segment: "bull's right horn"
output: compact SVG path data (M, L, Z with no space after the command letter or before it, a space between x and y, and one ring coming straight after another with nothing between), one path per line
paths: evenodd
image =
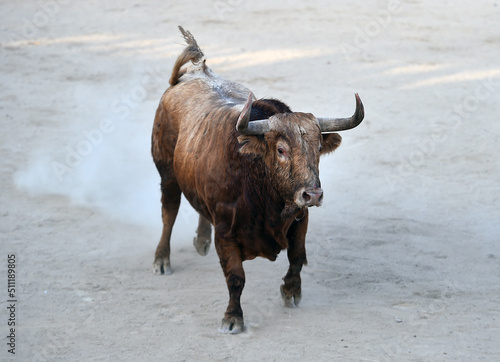
M250 117L251 113L251 107L253 100L253 94L251 91L247 100L241 112L236 125L236 130L240 133L246 135L262 135L270 131L269 121L267 119L261 120L257 120L249 122Z
M362 103L358 94L356 92L355 96L356 100L356 109L354 114L349 118L317 118L322 133L325 133L342 131L354 128L359 125L362 121L364 117L364 108Z

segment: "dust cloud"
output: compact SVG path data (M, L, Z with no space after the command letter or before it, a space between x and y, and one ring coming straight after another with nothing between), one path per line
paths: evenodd
M73 204L97 210L112 218L128 223L138 224L161 233L160 178L153 162L150 151L151 130L157 105L164 90L159 82L146 81L149 71L145 71L129 81L124 94L117 97L112 91L104 89L99 97L95 96L96 87L79 85L73 93L73 98L80 99L90 94L101 101L85 111L77 109L78 113L71 116L72 121L68 122L51 144L33 150L29 156L28 167L16 173L14 179L18 187L36 195L61 195L67 197ZM197 214L184 198L173 232L173 237L188 242L194 234L197 221Z

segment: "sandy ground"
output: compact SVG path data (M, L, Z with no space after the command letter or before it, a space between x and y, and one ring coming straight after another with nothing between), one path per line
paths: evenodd
M496 1L307 1L218 1L211 3L200 1L20 1L0 3L0 121L0 196L1 264L0 360L35 361L139 360L288 361L500 361L500 163L498 153L500 101L500 4ZM158 177L149 153L150 132L157 103L167 86L174 59L182 48L177 24L191 30L204 50L210 66L220 75L243 83L259 97L277 97L296 109L321 116L348 116L354 109L354 93L358 91L365 105L366 119L357 129L343 133L344 145L321 161L321 177L325 193L324 206L312 210L307 243L309 264L303 271L303 298L300 308L284 309L278 290L288 265L284 252L274 263L261 259L244 263L247 281L242 300L247 330L238 336L218 334L217 330L227 303L227 290L214 248L203 259L191 246L197 217L184 201L174 233L172 256L174 275L158 276L151 274L152 257L161 232ZM7 285L8 256L15 254L15 356L8 352L10 307Z

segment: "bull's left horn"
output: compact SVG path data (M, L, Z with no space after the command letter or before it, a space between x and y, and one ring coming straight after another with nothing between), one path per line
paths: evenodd
M354 114L349 118L317 118L322 133L325 133L342 131L354 128L359 125L362 121L364 117L364 108L362 103L358 94L356 92L355 96L356 100L356 109Z
M270 128L269 123L267 119L263 120L258 120L249 122L251 113L251 107L253 100L253 94L251 91L247 100L241 112L236 125L236 130L240 133L246 135L261 135L269 132Z

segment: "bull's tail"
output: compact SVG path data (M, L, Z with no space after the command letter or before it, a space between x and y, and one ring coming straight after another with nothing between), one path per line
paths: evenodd
M193 36L190 32L183 29L182 26L179 26L179 30L180 30L187 44L187 46L177 59L173 69L171 77L169 81L170 85L173 86L178 83L179 79L185 72L180 68L185 64L190 61L195 64L202 60L204 55Z

